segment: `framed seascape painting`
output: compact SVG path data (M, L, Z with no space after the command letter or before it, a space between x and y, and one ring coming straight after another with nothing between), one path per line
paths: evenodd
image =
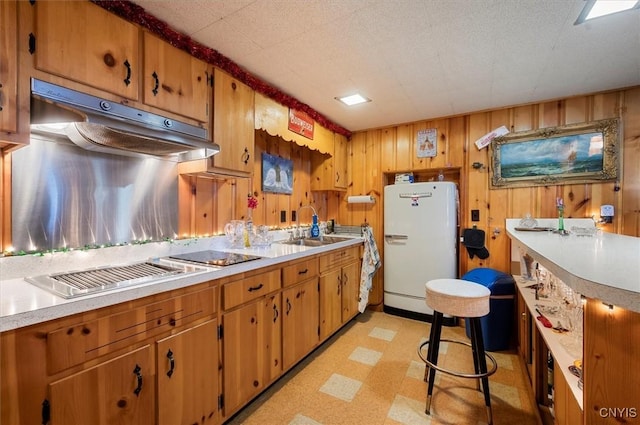
M293 161L291 160L263 153L262 156L262 188L263 192L286 194L292 194L293 186Z
M611 119L594 122L570 125L507 134L496 138L492 141L492 167L491 188L517 187L602 182L616 180L618 172L618 119Z

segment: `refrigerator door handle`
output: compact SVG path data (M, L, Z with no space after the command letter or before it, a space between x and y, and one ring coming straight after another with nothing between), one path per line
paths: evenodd
M391 234L385 234L385 238L388 239L394 239L407 240L408 238L408 236L407 235Z

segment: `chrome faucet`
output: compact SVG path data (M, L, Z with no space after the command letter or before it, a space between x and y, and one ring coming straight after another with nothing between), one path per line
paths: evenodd
M304 238L304 233L300 228L300 211L305 208L309 208L313 211L313 215L317 216L317 213L315 209L312 205L308 204L309 205L304 205L298 208L296 212L296 218L297 226L294 235L294 239L299 239Z

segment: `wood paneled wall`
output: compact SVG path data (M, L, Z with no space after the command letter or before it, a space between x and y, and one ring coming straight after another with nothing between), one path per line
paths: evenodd
M449 180L448 170L456 169L455 178L460 190L460 229L471 227L471 209L480 210L480 221L475 224L486 232L486 245L491 255L486 260L470 259L461 244L459 251L459 275L477 267L488 267L510 272L510 242L505 230L505 219L530 214L535 217L556 217L555 198L562 197L566 204L565 217L599 217L600 204L613 204L616 214L612 224L600 225L606 231L640 237L640 87L630 89L481 112L460 116L422 121L354 133L349 144L347 192L311 192L310 187L310 156L312 151L260 130L256 131L254 178L217 180L198 177L181 177L181 197L180 234L220 234L225 223L232 219L246 219L246 194L253 192L260 202L253 214L254 223L278 227L296 225L291 220L291 211L310 203L318 210L320 220L335 218L337 223L347 225L370 224L373 228L379 248L383 249L383 186L396 171L433 170L434 176L442 169ZM621 118L619 157L620 178L618 182L496 189L489 188L491 154L488 149L478 150L473 142L503 124L513 132L598 120L609 118ZM262 193L261 187L261 157L262 151L294 160L294 191L292 195ZM416 131L428 128L438 128L437 156L433 158L418 158L416 154ZM383 299L383 271L379 270L374 278L374 289L370 296L370 304L381 307ZM376 204L347 204L347 196L370 194L376 198ZM304 211L299 219L303 223L310 223L310 214ZM280 211L284 211L288 219L284 222L280 221ZM483 164L483 168L472 168L471 163Z
M471 227L471 209L480 210L480 221L474 224L487 233L486 245L491 255L486 260L470 259L461 244L459 249L460 275L476 267L488 267L510 272L510 243L505 231L505 218L522 217L528 213L535 217L556 217L556 197L562 197L566 204L565 217L599 217L600 204L613 204L616 212L612 225L601 225L605 231L640 237L640 86L631 89L577 97L476 113L461 116L409 123L387 128L369 130L355 133L350 141L349 184L347 195L376 194L380 201L373 205L357 206L338 203L338 221L343 224L369 223L373 226L379 247L383 246L382 212L384 200L379 197L383 190L385 172L461 167L459 186L461 214L460 229ZM490 153L488 149L478 150L473 142L495 128L504 125L513 132L598 120L607 118L620 118L622 127L619 154L620 178L618 182L496 189L489 189L490 169ZM426 128L438 128L438 155L433 158L416 158L416 137L417 131ZM382 303L382 273L378 272L370 300L373 305ZM470 165L477 162L485 167L476 169Z
M246 220L249 212L247 206L247 197L251 192L258 200L258 207L251 212L253 221L257 225L265 224L273 228L282 228L294 226L296 222L292 221L292 212L305 205L313 205L321 221L335 217L328 214L328 194L321 192L311 192L311 156L314 152L307 148L285 141L279 137L269 135L266 131L256 130L255 137L254 172L252 178L225 178L221 176L181 176L179 183L179 232L180 236L195 235L210 235L223 234L224 225L231 220ZM294 172L294 189L291 195L268 193L263 192L261 183L262 163L262 152L292 160ZM310 224L312 212L305 209L300 212L299 223ZM283 210L286 217L286 221L280 221Z

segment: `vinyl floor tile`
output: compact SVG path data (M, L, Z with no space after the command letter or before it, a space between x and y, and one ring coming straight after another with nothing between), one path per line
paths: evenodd
M437 373L430 416L424 413L427 385L423 380L425 366L417 353L417 346L428 338L430 324L383 313L367 311L354 319L233 417L227 420L227 425L361 425L478 425L487 423L483 394L477 390L475 381ZM536 407L529 395L528 382L522 371L521 359L514 351L493 353L499 364L497 372L489 378L494 420L495 425L537 425ZM441 343L438 364L456 369L473 370L470 348L459 344ZM463 327L444 327L441 338L467 341Z

